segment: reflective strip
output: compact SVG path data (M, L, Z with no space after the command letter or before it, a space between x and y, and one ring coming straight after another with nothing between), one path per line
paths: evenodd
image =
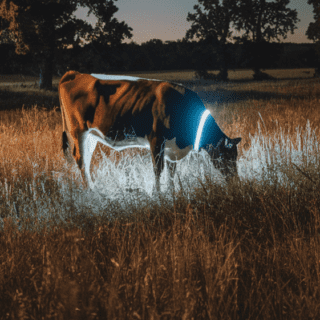
M80 147L80 152L83 159L85 175L88 183L91 189L94 189L94 184L91 178L90 170L90 166L93 154L96 148L98 142L99 142L117 151L121 151L127 148L137 147L142 148L146 148L151 149L147 139L137 137L136 141L135 141L130 144L126 141L122 141L118 142L118 145L113 141L104 136L100 130L96 128L91 128L79 135Z
M158 81L162 81L163 83L163 80L155 79L150 79L137 77L122 75L114 75L96 74L92 74L90 75L100 80L114 80L112 81L119 80L123 80L136 81L141 80Z
M90 166L93 153L96 147L98 142L99 142L115 150L120 151L129 148L137 147L150 149L150 146L146 137L142 138L138 137L135 141L121 141L115 142L108 138L104 136L100 130L96 128L91 128L84 132L79 136L80 148L80 152L83 159L85 175L91 189L94 189L94 184L91 178L90 171ZM183 149L178 148L175 142L175 138L171 139L166 142L165 153L165 158L172 162L176 162L181 159L189 153L191 146L187 147ZM202 133L205 122L211 111L207 110L202 114L197 133L194 150L198 151ZM168 153L175 157L172 160ZM169 143L167 146L168 141Z
M197 151L199 150L199 146L203 129L205 122L211 111L207 110L202 114L201 118L197 133L195 143L194 150Z

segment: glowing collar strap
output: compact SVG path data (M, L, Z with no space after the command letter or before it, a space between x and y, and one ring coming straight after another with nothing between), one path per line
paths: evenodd
M202 133L205 122L211 111L207 110L202 114L199 126L197 132L195 143L194 150L197 151L199 150L199 145L201 138Z

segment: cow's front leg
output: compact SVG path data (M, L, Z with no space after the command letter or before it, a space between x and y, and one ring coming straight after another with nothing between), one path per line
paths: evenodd
M169 176L169 182L168 180L169 187L171 191L174 191L174 177L176 169L176 164L175 162L167 161L167 164Z
M160 139L153 134L149 135L151 136L149 140L150 142L150 147L152 156L154 172L155 174L155 180L156 182L155 186L156 192L160 193L160 177L162 170L163 172L164 164L164 160L163 139Z
M87 177L86 172L85 154L88 153L88 146L85 145L84 142L85 137L84 136L85 132L83 131L81 132L76 132L73 139L74 141L74 146L73 155L78 166L80 170L82 179L83 181L83 185L84 189L87 189L90 185L89 181L90 177Z
M78 149L75 148L75 150L79 150L78 154L75 152L76 153L75 158L77 164L80 170L81 176L83 181L83 185L84 189L87 189L89 187L89 183L86 176L85 171L85 166L83 161L83 157L82 153L83 153L79 144L78 145Z

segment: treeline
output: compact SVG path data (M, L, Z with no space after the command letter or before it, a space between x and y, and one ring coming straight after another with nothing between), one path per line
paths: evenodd
M269 79L269 75L260 70L270 68L284 68L315 67L315 75L320 75L320 6L318 0L308 0L314 7L314 22L310 23L306 34L310 40L314 40L314 45L297 45L280 43L289 33L293 34L299 21L297 10L288 7L290 0L198 0L192 11L187 13L186 20L191 23L182 40L164 42L158 39L153 39L139 45L133 42L127 44L123 43L133 37L133 29L124 21L119 21L113 16L118 10L113 1L87 0L78 1L68 0L5 0L0 3L0 35L1 73L21 73L39 75L39 84L41 89L51 89L53 74L61 75L70 69L86 72L110 73L139 71L182 70L195 70L198 78L228 81L228 69L249 68L253 70L253 79L258 80ZM85 20L79 19L74 15L79 6L87 9L97 18L97 23L93 26ZM218 75L213 75L207 70L218 70Z
M110 48L89 44L82 47L78 45L71 49L56 50L53 74L62 75L68 70L76 70L87 73L95 73L172 70L219 70L219 60L217 54L217 48L203 41L168 41L164 42L158 39L154 39L139 45L133 42L119 45L115 48ZM261 69L280 68L304 68L317 67L317 55L313 44L277 43L264 43L259 44L259 50L253 47L253 43L241 44L227 44L224 52L227 69L252 69L258 59ZM19 73L31 75L39 75L39 67L35 64L32 54L21 55L15 54L15 44L0 44L0 51L0 74L15 74Z

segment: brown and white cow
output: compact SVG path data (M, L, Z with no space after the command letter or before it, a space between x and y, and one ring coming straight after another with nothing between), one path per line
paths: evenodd
M181 85L157 80L151 80L126 76L98 75L81 74L75 71L69 71L61 79L59 85L59 93L63 124L62 144L64 153L68 159L67 148L71 148L72 154L81 171L85 183L93 186L89 171L91 158L98 141L114 149L119 150L130 147L149 147L151 151L156 181L156 190L160 190L160 175L164 167L164 158L168 161L169 172L172 180L175 172L176 163L191 151L203 148L207 150L215 167L221 170L222 174L228 179L233 176L237 175L236 161L237 157L237 145L242 138L230 139L223 133L196 93L186 88Z

